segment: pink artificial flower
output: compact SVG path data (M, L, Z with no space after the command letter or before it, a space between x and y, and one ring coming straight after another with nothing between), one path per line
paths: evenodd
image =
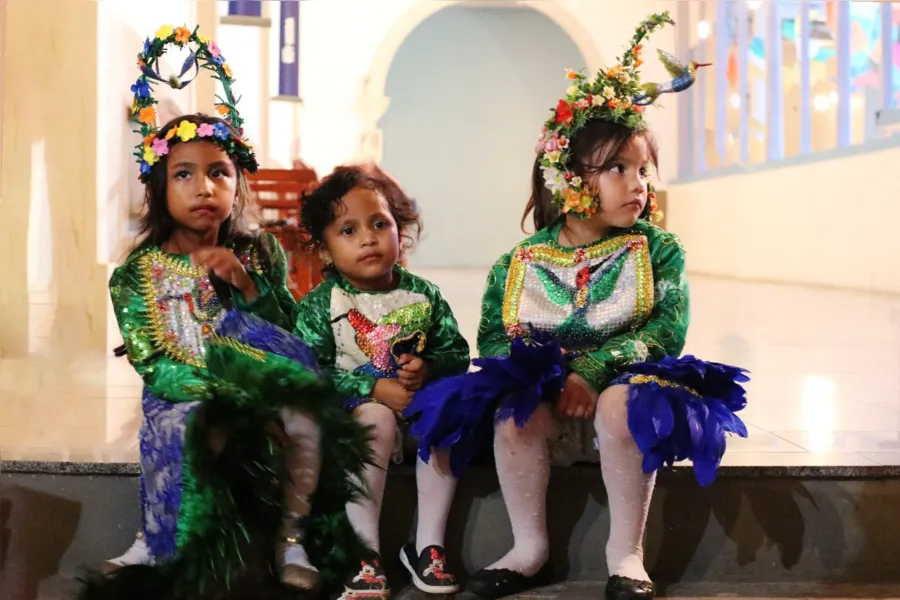
M205 123L200 125L197 131L198 137L209 137L213 136L215 130L213 124Z
M544 147L545 151L552 152L558 150L558 145L556 137L546 141Z
M156 138L152 143L151 148L154 153L158 156L163 156L167 154L169 150L168 145L168 140Z
M221 50L217 45L215 41L210 41L207 45L208 51L211 57L215 58L219 58L222 54Z

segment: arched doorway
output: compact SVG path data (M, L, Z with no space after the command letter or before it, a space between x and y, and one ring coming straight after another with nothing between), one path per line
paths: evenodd
M461 3L438 11L415 28L399 47L388 73L384 92L391 102L380 124L384 142L383 166L419 201L424 213L425 237L410 262L419 267L485 267L523 237L517 225L529 193L529 176L534 157L534 147L542 122L565 88L564 68L582 68L587 61L572 38L553 20L533 8L486 8Z

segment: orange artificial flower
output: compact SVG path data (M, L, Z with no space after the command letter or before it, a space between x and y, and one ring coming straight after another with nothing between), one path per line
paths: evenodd
M227 116L229 112L229 108L227 106L223 105L216 105L215 109L219 114L223 116Z
M175 31L175 42L178 44L185 44L189 42L191 37L191 31L185 27L178 27Z
M225 74L228 78L233 78L233 74L232 70L229 65L226 63L222 65L222 66L224 70Z
M156 112L155 107L151 105L140 110L139 119L140 122L146 124L151 125L155 124L156 120Z
M142 59L144 58L138 58L138 62L137 63L139 68L146 66L146 62Z
M155 137L155 135L154 134L150 134L144 138L143 142L145 146L150 146Z
M638 113L642 113L644 112L646 107L641 105L635 105L632 107L634 111Z
M643 48L642 45L636 45L633 51L635 57L639 57L641 52Z
M566 77L570 79L576 79L578 78L578 74L573 71L574 70L568 69L566 71Z
M177 127L174 127L170 128L165 137L166 140L170 140L175 136L177 131Z
M639 67L643 64L644 61L640 59L636 59L634 64L634 68L638 68Z
M618 105L620 101L615 98L612 98L607 101L607 105L611 108L615 109Z

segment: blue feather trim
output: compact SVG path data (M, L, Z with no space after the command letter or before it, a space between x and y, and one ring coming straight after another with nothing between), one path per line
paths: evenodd
M629 365L624 373L612 381L611 385L624 384L629 386L628 411L628 427L643 455L643 470L648 473L683 460L692 460L697 481L705 487L714 481L726 447L726 432L746 437L748 433L745 425L735 413L743 409L747 404L745 388L740 384L749 380L746 370L728 365L703 361L689 355L682 358L667 357L657 362L647 362Z
M450 449L450 469L458 478L483 445L491 439L494 423L513 418L519 426L524 426L541 401L554 399L562 388L567 374L566 362L559 344L551 340L534 338L527 342L520 337L512 341L510 355L475 359L472 363L481 370L435 381L418 392L404 412L404 416L411 419L410 433L418 438L419 456L427 463L433 449Z
M217 330L218 336L231 338L256 349L275 354L296 361L315 372L319 372L318 362L314 353L302 339L279 327L252 314L236 309L232 309L227 311Z

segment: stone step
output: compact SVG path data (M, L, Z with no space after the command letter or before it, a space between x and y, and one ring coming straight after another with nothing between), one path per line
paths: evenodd
M891 468L852 467L840 469L724 469L715 485L701 489L686 470L661 473L651 508L646 543L646 565L656 582L671 595L721 596L728 589L742 597L789 595L777 591L781 585L794 590L814 590L823 582L855 591L871 584L900 585L900 563L896 559L896 541L900 526L900 476ZM4 465L0 482L0 599L19 600L9 589L31 589L56 576L71 578L81 569L122 553L132 542L139 518L137 472L134 465ZM556 579L570 584L606 581L603 549L610 529L605 494L598 466L578 466L553 470L548 506L552 554ZM489 468L473 468L460 485L449 520L446 545L451 567L463 577L501 557L512 544L510 525L494 471ZM407 581L395 557L414 529L416 493L413 468L403 465L390 469L381 525L382 547L391 582ZM689 591L704 588L705 595Z

